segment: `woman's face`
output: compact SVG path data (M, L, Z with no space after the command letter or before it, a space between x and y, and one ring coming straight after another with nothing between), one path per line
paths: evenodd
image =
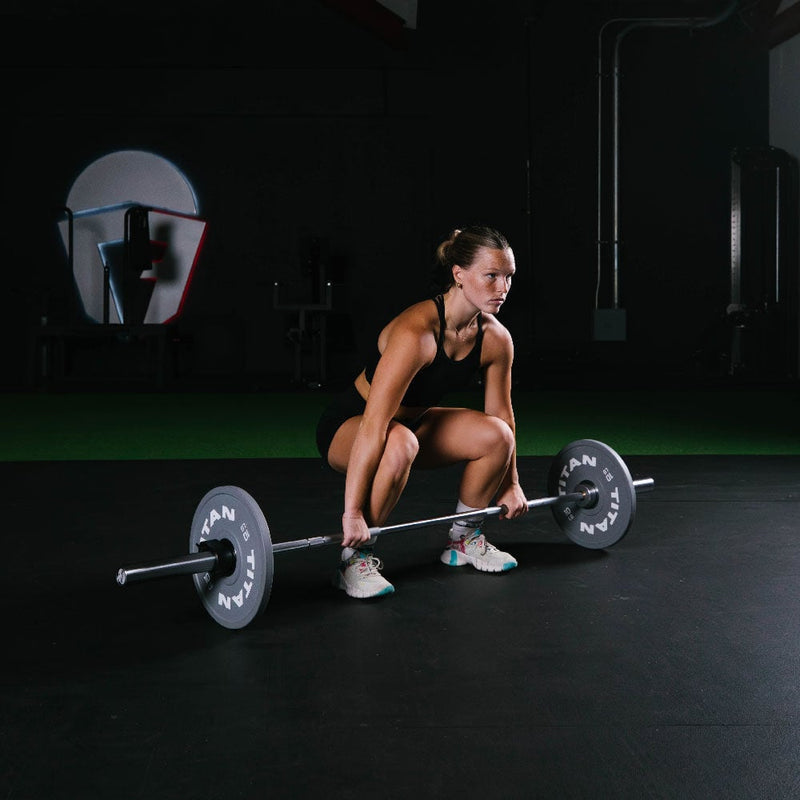
M471 265L467 269L457 265L453 267L453 274L457 283L461 284L464 295L474 306L484 313L497 314L504 303L511 286L512 278L515 272L515 263L512 248L500 249L479 247Z

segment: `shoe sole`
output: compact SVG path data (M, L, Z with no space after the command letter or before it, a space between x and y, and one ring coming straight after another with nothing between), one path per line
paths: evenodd
M337 573L334 577L333 583L334 587L343 590L349 596L358 599L369 599L389 595L395 592L393 585L389 584L378 592L372 593L360 592L362 593L355 592L350 585L346 583L341 574Z
M484 561L467 555L457 550L447 548L441 555L440 559L446 566L456 567L470 565L480 571L496 573L508 571L519 565L516 561L508 561L496 566L491 565Z

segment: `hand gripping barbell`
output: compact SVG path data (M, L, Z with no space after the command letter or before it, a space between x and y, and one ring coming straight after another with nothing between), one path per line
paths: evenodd
M243 628L264 611L269 600L274 574L274 554L291 550L311 548L342 542L342 535L320 536L272 544L268 524L261 509L249 493L235 485L213 488L202 498L193 516L189 541L190 553L176 558L123 567L117 571L117 582L122 585L137 581L181 574L191 574L203 605L212 618L227 629ZM652 477L633 481L625 463L612 448L596 440L584 439L566 445L553 460L548 475L548 496L527 501L528 509L550 506L557 524L573 542L590 549L608 548L620 540L630 528L635 514L637 492L651 491L655 485ZM504 506L492 506L481 510L370 528L369 533L374 536L449 523L478 515L495 516L505 512Z

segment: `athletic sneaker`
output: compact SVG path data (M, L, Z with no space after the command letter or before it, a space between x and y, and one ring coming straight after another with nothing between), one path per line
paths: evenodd
M381 561L368 550L358 550L347 560L342 562L334 577L334 586L343 589L349 596L362 599L376 597L393 593L395 588L379 572L383 565Z
M458 540L452 540L448 546L441 555L441 561L448 566L461 566L470 564L480 571L495 572L507 571L519 565L514 557L507 553L500 551L493 545L487 542L480 529L476 529L473 533L463 536Z

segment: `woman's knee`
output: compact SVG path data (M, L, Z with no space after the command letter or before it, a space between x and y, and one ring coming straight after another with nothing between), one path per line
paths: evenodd
M483 429L482 434L485 439L485 452L491 452L510 458L515 446L515 436L513 431L509 425L503 420L497 417L489 415L485 415L482 427Z
M382 465L396 475L402 475L408 472L419 451L419 442L415 434L405 426L396 422L391 424L387 433L386 444L382 460Z

